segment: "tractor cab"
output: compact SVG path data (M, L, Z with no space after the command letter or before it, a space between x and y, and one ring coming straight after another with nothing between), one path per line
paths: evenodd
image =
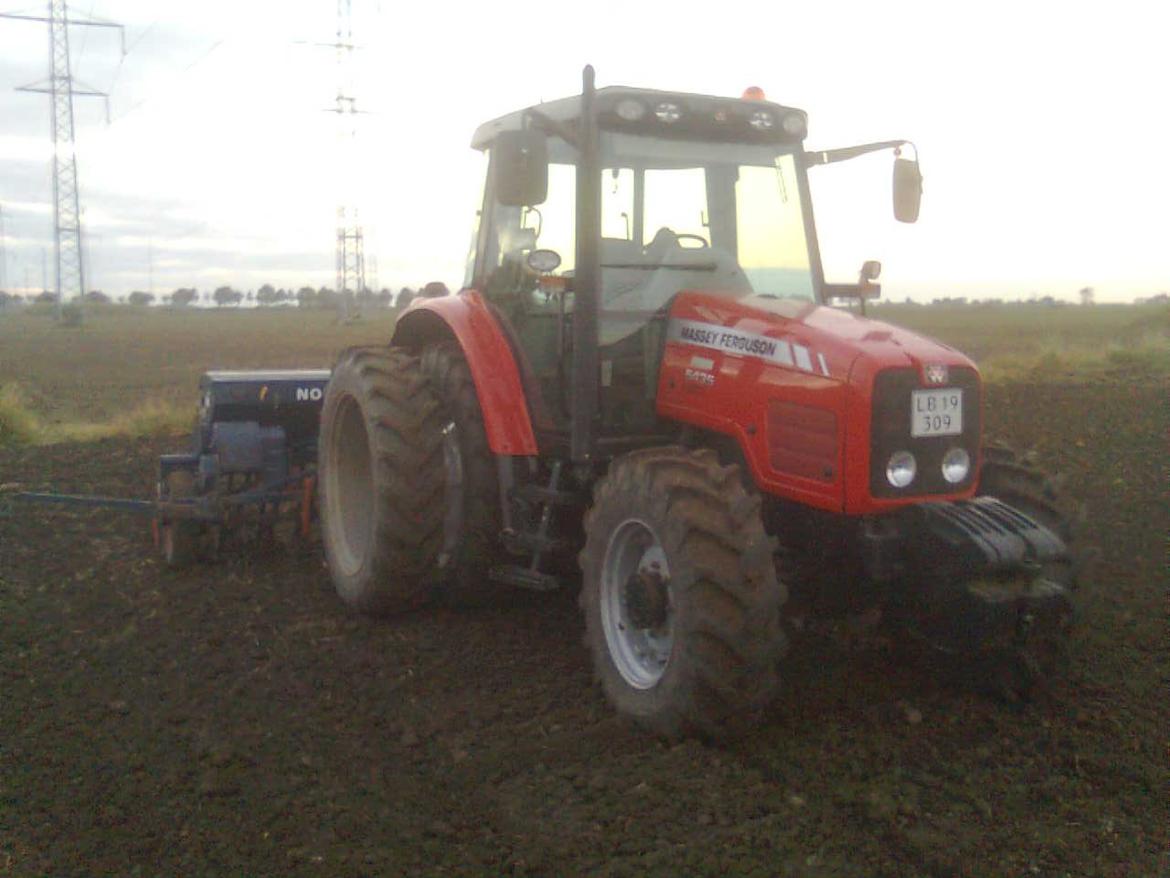
M481 291L504 318L514 345L523 352L526 392L537 424L567 433L573 419L573 346L597 347L600 436L653 433L657 415L654 404L670 304L681 291L697 291L733 300L756 295L812 308L835 297L876 291L875 285L825 285L809 196L807 166L844 157L833 153L805 154L806 113L761 99L759 89L749 89L745 98L725 98L622 87L610 87L510 114L480 126L471 145L489 154L487 185L465 287ZM916 163L899 177L902 201L919 192ZM585 323L596 321L596 335L579 323L582 304ZM897 141L853 150L898 146Z

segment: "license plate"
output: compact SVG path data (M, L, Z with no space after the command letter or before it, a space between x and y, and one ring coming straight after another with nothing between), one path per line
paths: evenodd
M922 390L912 391L911 410L911 437L943 436L960 435L963 429L962 416L963 390L958 388L952 389Z

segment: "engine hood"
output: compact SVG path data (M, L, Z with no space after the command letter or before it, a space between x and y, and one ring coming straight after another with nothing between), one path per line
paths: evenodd
M700 343L730 353L754 355L842 382L858 372L871 375L883 369L915 366L920 372L929 364L975 367L971 360L950 346L890 324L810 302L756 295L734 299L705 293L685 292L677 296L671 309L671 338Z

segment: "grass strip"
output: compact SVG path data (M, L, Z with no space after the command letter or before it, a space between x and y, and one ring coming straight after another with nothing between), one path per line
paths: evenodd
M89 422L77 421L58 423L47 423L31 408L17 384L0 386L0 447L24 445L46 445L70 442L90 442L113 437L126 438L181 435L189 431L193 417L189 407L156 400L148 400L104 422Z

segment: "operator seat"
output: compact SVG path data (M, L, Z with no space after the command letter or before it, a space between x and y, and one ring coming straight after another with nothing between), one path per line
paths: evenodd
M664 227L657 232L638 260L646 267L633 269L603 269L605 288L604 312L620 312L602 315L600 330L600 345L609 346L626 339L648 323L651 316L682 290L697 290L738 298L753 292L751 284L733 256L721 247L683 247L674 231ZM603 266L611 261L603 245Z

